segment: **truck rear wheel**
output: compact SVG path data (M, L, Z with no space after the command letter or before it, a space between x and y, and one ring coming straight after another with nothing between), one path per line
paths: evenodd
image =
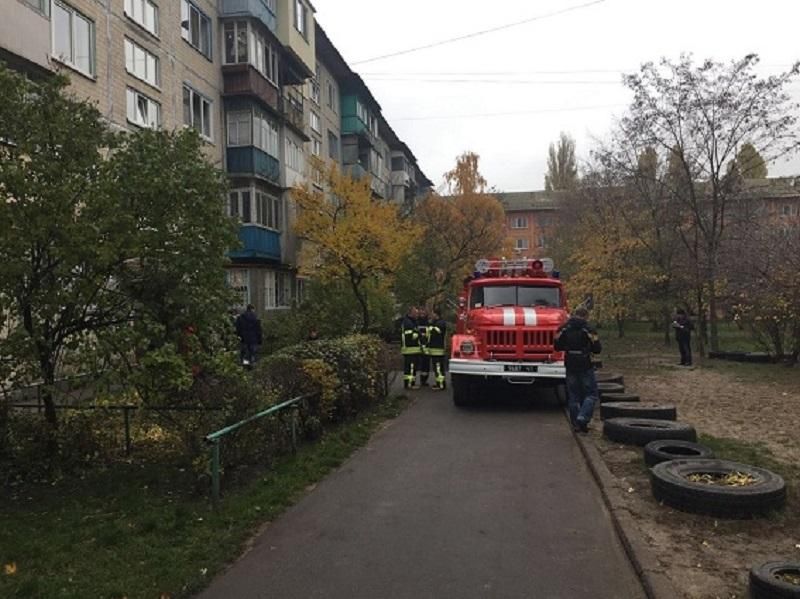
M474 405L476 393L474 383L470 381L468 376L455 374L451 376L453 404L458 407L466 407Z

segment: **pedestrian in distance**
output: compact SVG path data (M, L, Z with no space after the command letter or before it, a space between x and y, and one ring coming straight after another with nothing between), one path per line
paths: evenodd
M441 318L441 310L435 307L431 312L431 319L428 329L428 335L427 352L429 357L431 370L434 375L434 390L446 390L446 384L445 350L446 342L447 325L445 320Z
M421 354L421 347L417 321L418 313L416 307L411 306L402 321L401 326L401 353L403 357L404 367L404 375L403 382L406 389L417 389L416 378L418 370L418 365Z
M684 310L679 307L676 311L676 316L672 323L675 333L676 340L678 344L681 360L679 365L684 366L692 366L691 337L691 333L694 329L694 325Z
M592 356L600 353L602 348L597 332L588 323L588 309L579 306L573 313L566 323L558 330L554 345L556 350L565 352L566 385L570 420L574 431L586 433L599 397Z
M263 342L263 337L261 323L255 312L255 307L250 303L244 311L237 318L235 324L237 334L240 340L240 360L242 365L246 367L251 367L256 363L258 348Z

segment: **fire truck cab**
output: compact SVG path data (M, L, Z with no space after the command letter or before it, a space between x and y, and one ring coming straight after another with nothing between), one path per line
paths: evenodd
M562 283L554 269L553 261L549 258L525 259L509 260L478 260L474 274L465 281L464 291L459 300L456 328L451 345L450 370L454 402L458 407L473 403L483 387L493 384L538 385L561 385L565 379L564 355L553 348L556 331L568 319L566 299Z

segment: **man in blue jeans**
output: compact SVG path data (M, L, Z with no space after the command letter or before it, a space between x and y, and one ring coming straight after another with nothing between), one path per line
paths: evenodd
M594 406L599 397L592 358L592 354L600 354L601 344L596 331L587 324L588 310L580 306L559 330L554 345L556 350L565 352L566 383L571 424L576 432L588 433L588 425L592 417Z

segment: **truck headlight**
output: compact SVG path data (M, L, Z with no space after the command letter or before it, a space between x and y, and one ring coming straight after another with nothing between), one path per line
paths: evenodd
M460 349L461 353L466 354L473 354L475 350L475 344L471 341L462 341L460 345Z

